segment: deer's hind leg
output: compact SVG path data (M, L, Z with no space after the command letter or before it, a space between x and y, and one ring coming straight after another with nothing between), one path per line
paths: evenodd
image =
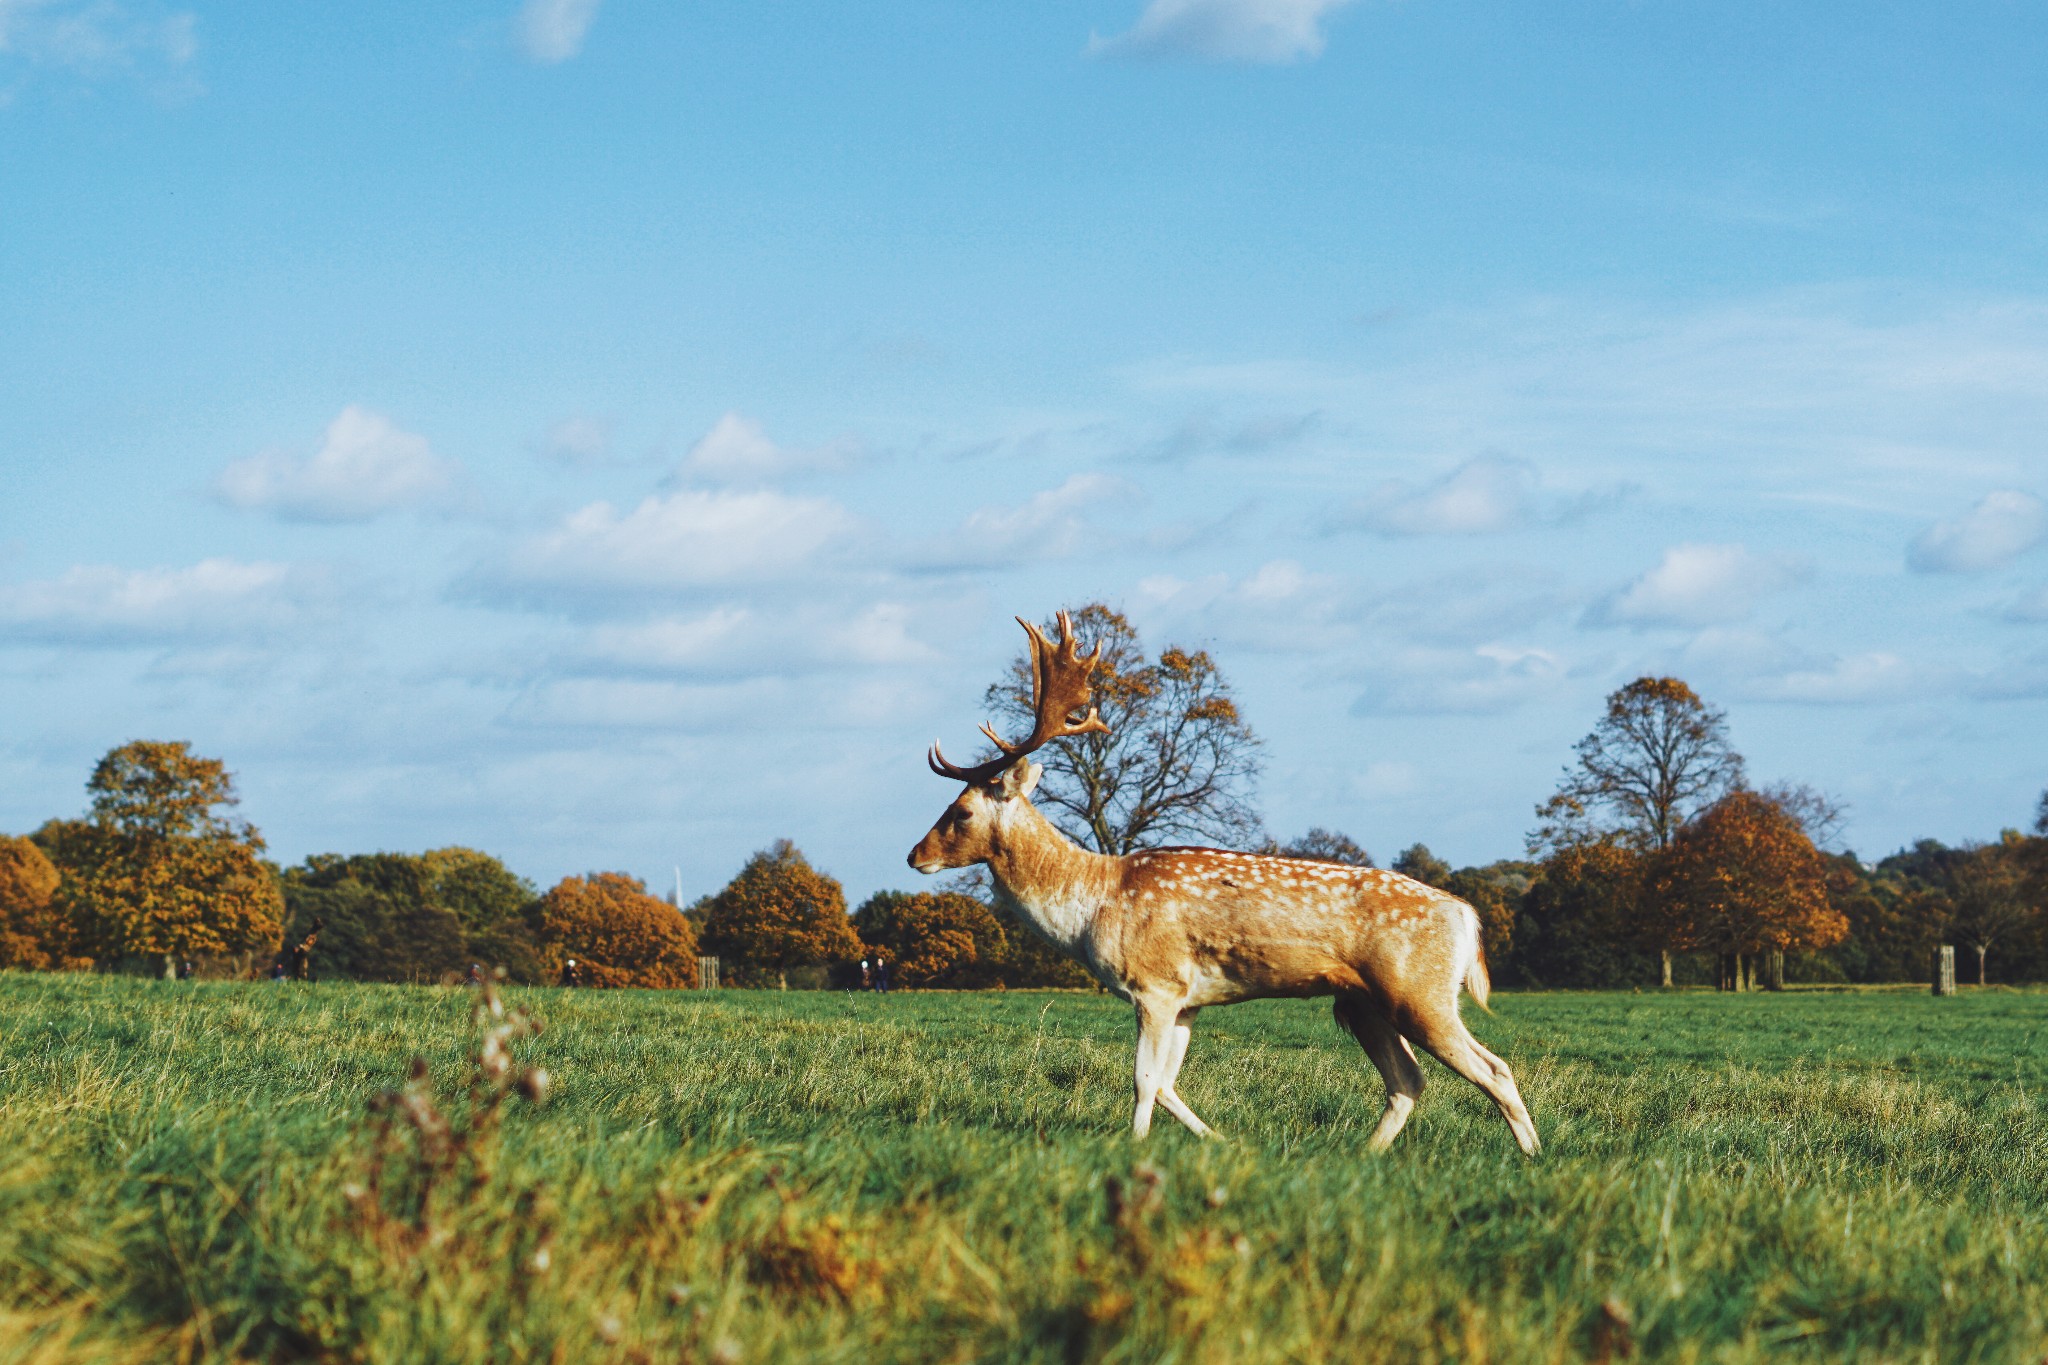
M1404 1030L1446 1066L1475 1084L1496 1103L1524 1154L1534 1156L1541 1149L1536 1129L1519 1093L1514 1077L1505 1063L1483 1046L1469 1033L1458 1014L1454 997L1449 1007L1411 1018L1412 1031Z
M1177 1091L1177 1079L1191 1039L1191 1022L1198 1012L1194 1007L1180 1010L1173 1025L1172 1042L1163 1081L1157 1096L1158 1103L1199 1136L1215 1136L1214 1130L1197 1117Z
M1353 1036L1381 1074L1387 1093L1385 1108L1368 1145L1376 1152L1389 1147L1405 1124L1425 1085L1425 1078L1405 1039L1370 999L1361 993L1338 994L1332 1009L1337 1022Z

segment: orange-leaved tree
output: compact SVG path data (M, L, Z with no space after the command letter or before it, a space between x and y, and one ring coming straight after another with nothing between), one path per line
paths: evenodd
M863 944L887 957L898 980L907 985L970 988L992 984L998 978L1007 953L1007 935L988 905L973 896L947 891L911 893L884 891L871 896L854 914L853 922Z
M723 968L742 980L750 971L770 975L785 990L789 969L852 962L861 956L861 943L846 912L843 888L836 880L816 870L789 840L784 839L753 855L730 883L713 897L706 913L701 937L705 952L720 955Z
M57 903L79 935L79 948L97 957L163 956L167 972L176 957L271 951L282 935L284 906L277 879L258 857L266 847L255 827L221 813L238 802L231 776L219 760L194 755L186 742L133 741L109 752L97 765L87 786L93 800L87 821L53 823L37 833L38 842L52 851L61 875Z
M1723 986L1740 990L1747 978L1744 959L1766 951L1810 950L1832 946L1845 938L1849 922L1828 897L1826 860L1811 841L1800 819L1778 799L1741 788L1720 799L1681 828L1651 866L1647 899L1667 940L1681 949L1717 952L1733 962L1733 970L1723 972Z
M537 928L549 969L558 971L564 960L575 959L584 982L595 987L694 988L698 982L696 934L678 909L646 892L644 882L623 873L598 872L585 877L567 877L541 897L536 907Z
M40 970L69 965L86 965L69 959L52 902L60 877L58 871L41 849L28 839L0 835L0 968L14 967Z

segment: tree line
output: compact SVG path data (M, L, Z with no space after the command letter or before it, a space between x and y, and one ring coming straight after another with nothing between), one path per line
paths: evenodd
M0 836L0 968L176 970L196 960L212 973L263 974L286 944L308 947L317 974L363 980L438 981L481 963L527 983L557 980L572 959L584 984L668 988L696 986L699 955L716 955L728 985L857 985L861 959L886 958L900 984L951 988L1088 985L1081 970L989 899L985 881L969 873L932 892L880 891L849 914L842 887L784 839L754 854L723 889L687 907L672 906L620 871L565 878L544 892L476 849L313 856L288 869L267 861L261 833L233 815L237 797L225 765L178 742L137 741L112 750L92 771L85 818L52 820L26 837ZM2048 979L2048 792L2029 832L1953 847L1926 839L1870 865L1833 844L1843 813L1826 795L1799 784L1753 785L1720 712L1679 679L1647 676L1615 691L1536 817L1523 857L1455 869L1418 843L1391 861L1393 869L1466 899L1480 913L1495 981L1537 988L1709 984L1737 990L1787 981L1924 981L1936 944L1958 944L1979 982ZM1170 842L1198 842L1368 866L1368 851L1345 833L1319 828L1284 843L1266 836L1255 805L1260 745L1211 655L1175 646L1150 654L1127 618L1098 602L1071 613L1082 639L1103 644L1095 695L1110 732L1058 740L1041 753L1040 809L1081 845L1110 854ZM987 693L999 723L1029 718L1031 666L1021 655Z

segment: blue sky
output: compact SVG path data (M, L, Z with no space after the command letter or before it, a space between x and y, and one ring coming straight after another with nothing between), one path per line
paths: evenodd
M1210 647L1266 742L1261 804L1276 835L1340 827L1384 859L1418 838L1461 863L1511 855L1607 691L1643 671L1676 672L1723 708L1757 778L1810 781L1848 804L1847 844L1873 857L1924 834L1957 841L2028 823L2048 767L2048 12L2027 4L1836 5L1118 0L1021 6L825 6L578 0L334 7L0 0L0 830L79 812L93 759L129 737L185 738L228 761L277 855L473 843L539 880L612 867L700 894L775 836L791 836L856 895L917 880L900 860L952 792L921 761L933 735L970 745L982 689L1017 645L1010 617L1100 596L1128 610L1152 640Z

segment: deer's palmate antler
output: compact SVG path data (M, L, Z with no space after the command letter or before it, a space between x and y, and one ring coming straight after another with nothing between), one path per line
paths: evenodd
M928 754L928 765L939 775L971 784L988 782L1016 762L1054 739L1090 733L1109 733L1109 728L1092 705L1091 676L1100 660L1103 646L1100 642L1086 658L1080 655L1069 615L1062 610L1057 618L1061 640L1055 645L1035 625L1021 617L1016 618L1030 638L1032 655L1034 723L1031 733L1017 744L1006 742L986 723L981 730L999 751L997 757L973 767L961 767L946 760L936 740ZM1078 722L1072 717L1085 708L1086 716Z
M1425 1083L1411 1045L1424 1049L1493 1098L1525 1154L1536 1154L1538 1136L1507 1065L1470 1035L1458 1014L1461 988L1484 1006L1489 988L1477 914L1464 900L1385 870L1204 848L1156 848L1113 857L1081 849L1044 819L1028 800L1043 771L1029 756L1054 738L1109 731L1089 701L1102 647L1082 657L1064 611L1057 645L1020 617L1032 646L1034 724L1029 737L1010 744L985 725L998 756L971 768L951 764L934 744L927 758L934 772L967 785L908 858L924 874L985 863L998 900L1136 1008L1135 1134L1148 1133L1155 1102L1199 1134L1211 1133L1174 1088L1199 1008L1257 998L1333 995L1335 1018L1360 1044L1385 1081L1387 1098L1370 1146L1383 1149L1398 1135Z

